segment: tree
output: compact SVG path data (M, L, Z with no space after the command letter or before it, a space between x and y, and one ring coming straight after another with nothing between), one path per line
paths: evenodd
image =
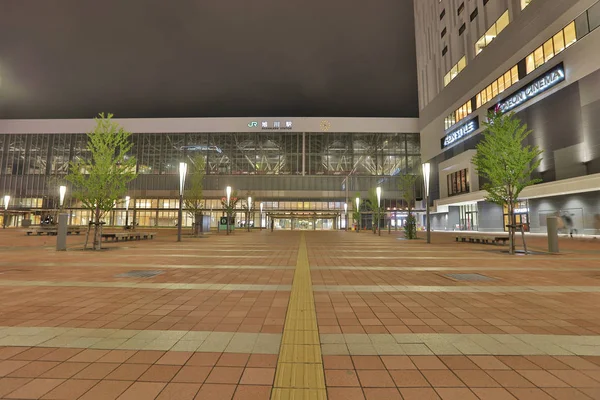
M184 207L186 211L194 221L194 234L198 235L201 228L202 218L204 206L203 195L203 183L206 170L205 158L203 154L198 154L190 158L189 175L189 187L184 194ZM201 225L195 225L199 223Z
M416 190L416 182L419 176L415 174L406 174L399 176L399 188L402 194L402 199L407 205L408 214L406 223L404 227L405 237L408 239L417 239L416 219L413 213L413 207L416 196L415 194Z
M221 204L226 214L227 219L228 223L227 234L228 236L231 230L231 226L230 222L238 203L241 200L238 198L237 191L233 191L231 194L229 204L227 204L227 200L225 196L221 200Z
M101 233L102 219L107 212L113 209L115 204L126 194L127 184L137 176L135 157L128 155L133 145L130 139L131 133L126 131L117 123L112 120L112 113L105 116L102 112L95 120L96 125L92 132L87 134L88 140L87 149L90 157L76 159L70 163L70 171L66 178L73 186L73 196L81 201L84 208L92 211L84 248L87 248L88 240L91 226L94 225L93 250L101 249Z
M515 246L514 239L515 231L512 226L514 226L514 211L516 203L522 190L526 187L537 183L542 180L530 178L532 173L540 164L542 151L538 146L523 145L526 139L532 132L513 113L503 114L498 109L488 115L488 121L484 124L485 128L482 141L477 145L477 152L473 159L477 172L488 181L482 187L487 193L486 200L508 208L509 228L510 254L514 254Z
M372 212L372 229L374 234L376 234L379 228L380 221L381 215L381 209L378 205L376 188L371 188L368 193L368 198L367 203L369 204L369 208Z

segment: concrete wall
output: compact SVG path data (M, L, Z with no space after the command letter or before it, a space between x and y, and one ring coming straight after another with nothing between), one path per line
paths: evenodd
M577 233L592 234L600 234L600 191L572 195L551 197L540 199L529 199L530 232L546 233L546 216L558 213L562 216L566 216L570 218ZM569 227L565 227L562 233L567 233Z
M485 202L478 202L478 213L479 225L478 230L482 232L492 232L503 231L503 208L497 204Z

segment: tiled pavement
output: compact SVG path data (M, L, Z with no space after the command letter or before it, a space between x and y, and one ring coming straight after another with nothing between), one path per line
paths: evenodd
M451 235L434 234L433 244L400 240L396 232L379 236L363 232L239 232L176 243L173 231L160 231L158 240L111 243L100 253L78 251L80 237L69 237L70 252L54 252L52 237L27 237L13 229L0 233L0 398L13 399L345 399L600 399L600 246L593 240L561 240L562 255L543 254L543 238L530 237L530 246L541 254L510 257L496 246L452 242ZM492 280L463 281L447 275L457 273L480 274ZM121 276L129 271L161 271L155 276L146 278Z

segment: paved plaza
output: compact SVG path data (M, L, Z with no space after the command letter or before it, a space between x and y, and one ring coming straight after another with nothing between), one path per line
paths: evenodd
M83 236L69 237L69 252L56 252L54 237L28 237L16 229L0 230L0 399L156 399L265 400L269 399L404 400L600 399L600 240L561 238L561 255L545 254L545 237L527 237L535 255L508 256L503 246L455 242L450 233L433 233L433 243L402 240L398 231L377 236L369 232L236 231L234 235L215 234L202 238L186 237L178 244L174 230L160 230L155 240L108 243L101 252L82 251Z

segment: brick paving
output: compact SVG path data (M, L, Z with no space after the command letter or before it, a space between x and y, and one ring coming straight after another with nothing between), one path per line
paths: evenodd
M154 241L108 243L102 252L79 251L83 237L69 237L69 252L55 252L53 237L28 237L16 230L0 230L0 399L290 399L291 393L274 390L278 362L295 362L280 351L297 265L299 252L304 242L310 270L302 275L304 291L312 286L314 296L301 295L299 302L313 301L322 357L310 369L322 372L328 400L341 399L600 399L600 242L590 239L560 239L561 255L543 254L545 238L528 235L528 245L539 254L512 257L501 252L507 247L455 242L451 234L433 233L433 244L400 240L397 231L380 237L367 232L243 232L175 242L175 231L161 230ZM452 273L477 273L494 279L490 281L460 281L445 275ZM116 276L131 271L162 271L158 276L128 278ZM321 392L306 390L303 398L321 398ZM286 387L297 387L288 378ZM300 350L305 342L295 339Z

